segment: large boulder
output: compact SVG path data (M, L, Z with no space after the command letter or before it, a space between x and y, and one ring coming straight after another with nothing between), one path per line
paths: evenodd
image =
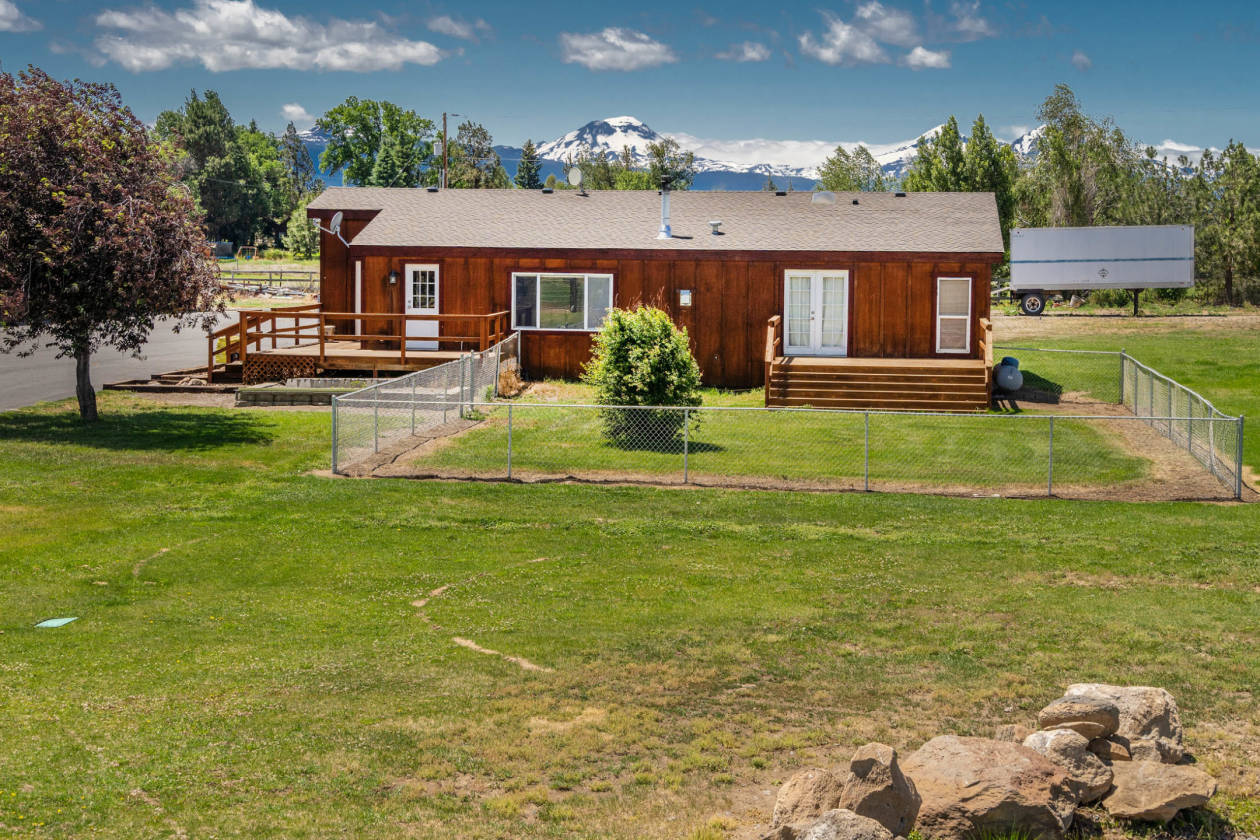
M1032 734L1034 730L1020 724L1006 724L997 726L994 737L995 740L1022 744L1027 737Z
M844 787L845 776L828 769L807 769L797 773L781 786L774 806L771 827L776 828L782 825L806 822L816 820L824 813L837 808Z
M1137 820L1167 822L1173 818L1180 809L1205 805L1217 789L1215 780L1205 772L1191 765L1171 765L1153 761L1131 761L1114 764L1114 789L1103 801L1104 808L1115 817Z
M1135 761L1159 761L1170 764L1178 763L1184 755L1183 730L1177 706L1171 694L1164 689L1153 687L1129 687L1101 684L1074 684L1067 687L1066 696L1088 698L1114 704L1119 712L1119 724L1115 733L1127 739L1129 751Z
M823 814L817 819L811 822L787 824L779 826L764 836L763 840L893 840L893 835L877 821L856 814L846 809L832 809Z
M1038 715L1038 726L1042 729L1068 729L1076 731L1087 739L1111 736L1116 732L1120 723L1120 714L1117 705L1111 701L1089 696L1079 695L1062 697L1045 706Z
M1052 729L1032 733L1022 744L1041 754L1058 766L1067 774L1069 782L1081 803L1092 803L1103 797L1111 789L1113 775L1112 770L1096 755L1089 750L1091 741L1072 729Z
M1060 838L1071 823L1078 800L1065 772L1041 754L1019 744L972 737L940 736L926 743L901 764L904 772L914 784L922 801L915 826L925 837L944 840L958 840L988 830L1003 832L1015 827L1041 838Z
M1127 744L1127 739L1114 735L1107 738L1092 739L1089 744L1089 750L1103 761L1108 764L1118 761L1130 761L1132 756Z
M920 805L920 798L912 782L907 779L899 765L896 750L884 744L870 743L858 749L850 761L850 770L839 798L839 807L878 822L894 836L907 836L914 824Z

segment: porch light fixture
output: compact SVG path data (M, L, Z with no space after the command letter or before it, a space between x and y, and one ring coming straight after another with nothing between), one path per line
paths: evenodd
M399 271L391 269L388 275L388 279L389 285L397 285L399 278Z
M688 308L692 306L692 291L688 289L679 289L679 304L680 308Z

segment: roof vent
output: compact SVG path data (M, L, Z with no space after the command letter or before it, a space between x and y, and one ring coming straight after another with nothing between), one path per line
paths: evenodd
M439 188L435 186L428 186L426 189L427 192L432 193L437 193L439 190Z
M780 197L785 196L787 195L787 191L779 190L775 192L775 195Z
M906 192L897 192L893 195L898 198L904 198L908 195L907 194Z
M544 194L552 194L554 191L554 189L550 187L543 187L541 191Z
M813 193L811 197L811 203L817 205L834 205L837 199L834 192L825 190Z
M712 235L717 236L724 235L720 229L722 222L721 220L709 220L708 223L710 226Z
M858 199L853 199L852 201L852 205L856 206L860 204Z

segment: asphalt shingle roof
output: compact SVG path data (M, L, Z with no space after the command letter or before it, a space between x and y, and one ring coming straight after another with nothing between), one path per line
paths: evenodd
M660 217L660 197L656 191L592 191L586 196L573 191L479 190L452 189L431 193L423 189L331 187L308 205L315 211L380 211L350 243L355 246L417 246L491 248L799 251L1001 253L1003 248L995 200L991 193L912 193L900 198L891 193L837 193L835 205L812 204L809 191L778 196L765 192L684 191L671 193L671 240L656 240ZM722 235L712 236L709 221L720 219Z

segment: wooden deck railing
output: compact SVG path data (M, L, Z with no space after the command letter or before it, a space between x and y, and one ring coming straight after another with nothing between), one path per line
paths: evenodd
M993 333L991 320L987 318L980 318L979 325L981 330L979 340L981 354L985 364L988 395L991 402L993 386Z
M321 311L317 304L260 310L239 310L237 322L213 332L208 337L207 381L212 381L215 365L239 361L244 364L249 354L268 349L264 344L270 341L270 349L282 349L279 344L284 341L287 346L318 346L321 367L326 358L327 344L334 342L371 342L387 344L390 350L396 346L400 364L407 364L409 340L466 345L483 352L506 338L509 332L509 312L503 311L486 314L453 314L419 315L395 313L358 313ZM438 322L434 335L405 335L408 322ZM354 325L350 333L341 329L349 322ZM443 333L443 329L459 331Z
M767 325L764 366L764 383L766 398L768 403L771 380L772 366L782 349L782 316L776 315L770 318Z

